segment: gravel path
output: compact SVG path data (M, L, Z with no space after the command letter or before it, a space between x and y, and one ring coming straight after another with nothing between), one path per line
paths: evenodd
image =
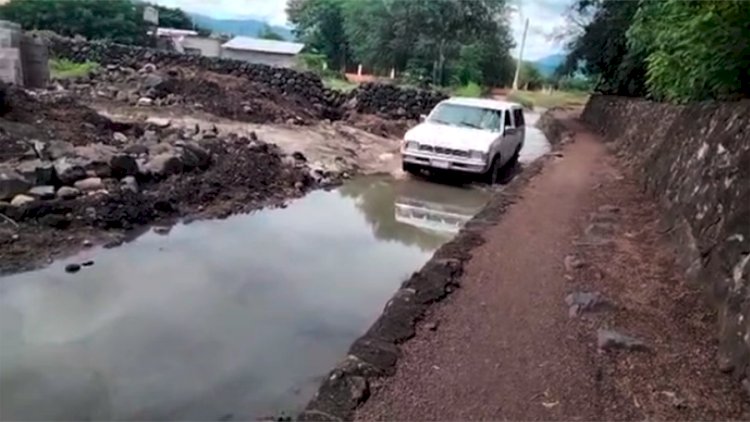
M601 142L570 121L576 132L575 141L564 148L562 157L550 162L498 224L485 235L487 243L474 250L458 292L432 308L418 328L417 336L403 345L396 375L373 385L372 397L358 410L357 420L517 420L748 419L750 413L737 384L718 371L712 334L714 317L705 305L701 295L683 284L658 226L656 208L619 167ZM645 345L638 350L608 350L623 344L616 334L626 334ZM614 342L599 345L607 350L598 350L597 332L601 329L615 330Z

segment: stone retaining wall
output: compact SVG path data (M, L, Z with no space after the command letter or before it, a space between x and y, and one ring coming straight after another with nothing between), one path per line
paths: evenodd
M448 97L443 93L436 91L411 89L393 85L373 83L365 83L351 92L348 107L360 113L377 114L390 119L401 119L418 120L422 114L428 114L435 105Z
M645 189L662 201L666 212L665 221L677 244L679 258L689 280L704 288L718 309L719 366L721 370L732 373L750 390L750 203L750 101L726 103L708 103L680 106L619 97L592 96L583 113L583 119L615 144L618 154L635 169L642 179Z
M296 95L304 97L317 109L327 109L323 114L325 118L335 118L340 114L339 109L345 98L343 94L325 88L320 78L312 72L303 72L292 69L272 67L267 65L250 63L231 59L190 55L155 49L97 41L86 41L50 35L48 42L51 57L64 58L77 62L94 61L102 65L113 65L138 69L150 62L160 68L175 66L207 70L222 74L231 74L237 76L245 76L255 81L274 87L286 95Z

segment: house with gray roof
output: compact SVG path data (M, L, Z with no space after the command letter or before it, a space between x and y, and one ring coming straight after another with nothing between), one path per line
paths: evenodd
M296 57L304 47L304 44L289 42L254 38L243 36L236 36L221 46L223 50L220 57L246 61L252 63L257 63L280 67L292 67L296 62Z

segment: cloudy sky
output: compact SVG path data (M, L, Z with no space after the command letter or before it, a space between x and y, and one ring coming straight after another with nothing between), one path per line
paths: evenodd
M520 44L524 18L530 18L530 25L524 59L534 60L552 54L560 52L561 46L549 39L550 33L564 22L563 13L572 0L510 0L516 7L516 11L511 18L511 24L518 44ZM179 7L185 10L218 18L235 18L249 17L260 18L274 25L286 25L285 5L287 0L157 0L156 3L172 7Z

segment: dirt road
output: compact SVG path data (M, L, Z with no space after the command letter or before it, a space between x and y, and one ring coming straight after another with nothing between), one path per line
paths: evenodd
M749 419L750 410L736 382L720 373L715 362L714 317L700 294L682 281L658 223L656 205L641 194L633 178L622 170L601 142L572 121L567 122L576 132L573 142L530 183L522 197L485 236L487 242L475 250L461 281L462 288L440 304L433 306L418 328L416 337L403 344L396 374L373 385L371 398L356 413L359 420L472 420ZM602 328L633 337L629 347L616 339L597 339Z

